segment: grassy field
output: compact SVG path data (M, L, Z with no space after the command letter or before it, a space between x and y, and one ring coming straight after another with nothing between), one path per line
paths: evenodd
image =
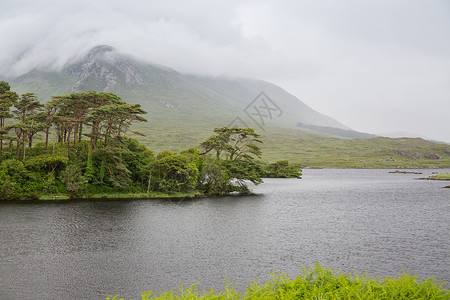
M388 278L380 279L354 273L348 274L343 274L316 264L308 269L303 269L303 273L293 279L283 274L271 274L271 280L265 282L255 281L247 287L244 293L237 292L234 286L226 285L224 290L217 293L213 290L201 291L194 285L186 290L181 286L176 289L160 293L150 291L141 293L142 300L157 299L256 299L329 299L387 299L450 299L450 291L442 288L442 283L434 278L430 278L420 281L414 276L404 273L395 278ZM106 300L124 300L118 296L107 296Z
M444 168L450 168L450 145L435 143L417 138L393 138L351 139L339 138L298 129L279 128L267 126L262 130L257 130L261 135L264 142L261 146L263 151L263 161L270 162L286 159L293 163L300 163L302 167L319 168ZM147 135L143 137L136 137L150 148L156 152L166 149L180 150L195 146L212 134L214 128L206 126L199 121L194 124L185 125L182 120L174 123L167 120L150 121L145 124L140 124L138 130ZM217 120L217 126L226 126L225 120Z
M422 139L404 138L393 139L389 138L355 139L345 139L309 133L299 131L287 130L282 134L276 135L269 132L264 137L265 143L263 147L264 159L268 160L287 159L293 162L298 162L304 167L360 168L450 168L450 145L433 143Z
M273 162L279 160L288 160L293 163L298 163L304 168L388 168L392 169L405 168L450 168L450 145L436 143L418 138L400 138L394 139L390 138L352 139L340 138L299 129L279 128L267 125L263 130L259 129L255 130L261 134L263 155L262 160L266 162ZM197 145L213 134L214 127L227 126L233 118L231 114L220 119L213 120L206 116L204 120L190 122L175 114L169 118L160 118L156 116L149 118L148 123L140 123L132 129L145 135L136 135L130 134L130 136L137 139L153 151L171 150L180 151Z

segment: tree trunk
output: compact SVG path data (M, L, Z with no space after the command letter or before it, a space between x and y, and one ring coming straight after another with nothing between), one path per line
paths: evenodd
M23 161L25 161L26 157L26 144L24 140L23 145Z
M70 129L67 135L67 147L66 154L67 158L69 157L69 153L70 141Z
M74 145L73 147L75 151L76 148L77 137L78 131L78 124L77 122L74 130Z
M48 145L49 133L49 128L47 128L46 131L46 149L48 149Z
M151 171L149 174L148 185L147 190L147 194L151 193L150 192L151 178Z
M23 149L23 159L25 162L26 147L25 135L24 133L22 141Z
M19 154L20 144L18 140L17 139L16 146L16 154L18 160L19 158Z
M83 123L81 123L79 127L79 135L78 133L79 138L78 142L81 142L82 138L82 133Z

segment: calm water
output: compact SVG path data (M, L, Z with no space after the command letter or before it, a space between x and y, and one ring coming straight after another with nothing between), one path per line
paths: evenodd
M442 189L450 182L420 181L413 179L431 175L432 170L423 170L423 175L401 174L388 174L388 170L304 170L304 179L266 179L264 184L257 187L255 196L239 197L209 198L189 201L148 200L52 202L0 202L0 299L104 299L110 294L120 294L126 298L140 299L140 291L153 290L160 291L170 289L180 284L187 286L202 281L201 288L222 288L225 282L224 275L231 283L242 282L242 287L252 279L267 279L267 270L284 271L293 277L301 271L297 264L310 266L315 262L347 272L354 270L380 277L398 275L403 269L427 277L433 275L450 282L450 189Z

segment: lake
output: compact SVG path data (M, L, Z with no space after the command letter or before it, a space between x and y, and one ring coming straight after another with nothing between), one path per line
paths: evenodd
M317 261L327 267L339 268L343 272L355 271L381 277L398 275L404 270L427 277L435 275L445 281L450 281L450 189L441 188L450 182L415 180L415 178L431 176L432 171L450 174L450 170L420 170L424 175L406 174L391 174L386 170L374 170L306 169L302 179L264 179L265 183L253 189L256 195L184 200L105 200L0 202L0 299L104 299L111 294L119 294L126 299L140 299L140 291L164 291L181 284L185 286L201 282L200 288L224 288L225 278L232 284L240 282L239 290L253 279L268 279L268 271L283 271L293 277L301 272L299 265L310 266Z

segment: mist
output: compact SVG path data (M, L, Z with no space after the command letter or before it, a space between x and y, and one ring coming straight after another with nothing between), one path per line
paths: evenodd
M332 1L150 1L55 1L3 0L0 6L0 75L5 78L17 76L33 69L57 70L95 46L102 44L110 45L122 52L144 61L166 65L180 72L217 76L222 75L256 78L269 81L282 87L316 110L335 118L353 129L373 133L405 131L437 140L450 142L450 131L446 123L450 110L450 3L444 0L420 1L360 1L354 0Z

